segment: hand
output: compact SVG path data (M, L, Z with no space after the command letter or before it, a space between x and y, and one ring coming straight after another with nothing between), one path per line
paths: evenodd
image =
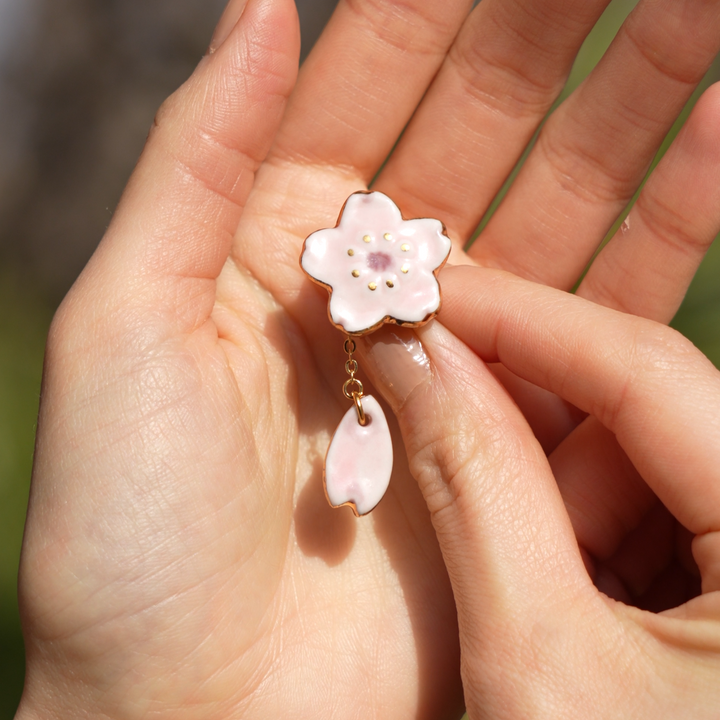
M289 0L232 0L213 40L213 52L161 110L136 172L102 244L56 316L50 336L32 489L20 580L29 669L19 716L451 717L461 712L455 604L424 498L399 453L390 492L370 520L331 511L325 504L319 478L329 437L346 406L340 392L343 376L342 338L326 323L326 298L299 273L298 257L303 237L319 227L332 225L343 200L375 175L425 95L376 187L390 193L408 215L437 215L446 221L458 248L454 260L473 262L459 250L560 88L575 52L605 4L526 1L510 12L507 3L485 0L466 20L470 2L343 2L294 85L298 48L294 5ZM711 61L718 35L718 10L688 2L638 9L627 38L612 49L609 61L548 126L516 194L510 196L473 253L482 262L529 274L501 255L505 233L520 240L516 204L527 194L528 223L546 234L532 238L536 279L564 287L584 265L703 70ZM702 154L717 118L712 96L696 112L683 141L645 192L677 210L697 201L698 211L682 234L672 235L693 259L707 243L717 217L717 184L708 183L713 163ZM572 187L600 187L589 147L604 151L606 175L622 181L607 202L580 203L582 193L567 192ZM692 270L676 266L664 294L676 303ZM662 47L671 77L657 71L634 48ZM538 214L557 199L579 195L555 221L538 223ZM690 183L670 186L685 157L697 151ZM653 231L635 222L636 246L656 241ZM572 218L572 249L553 242ZM613 266L596 281L610 288Z
M720 701L720 463L720 373L686 338L662 325L604 308L585 300L493 270L454 267L442 273L445 323L476 355L437 322L418 331L419 341L405 331L380 332L366 339L366 366L399 417L411 466L430 508L451 579L459 616L463 678L469 718L540 718L716 718ZM501 363L520 377L558 395L590 415L547 458L515 403L480 360ZM656 614L607 597L595 585L649 610L672 608ZM602 559L597 566L583 549Z

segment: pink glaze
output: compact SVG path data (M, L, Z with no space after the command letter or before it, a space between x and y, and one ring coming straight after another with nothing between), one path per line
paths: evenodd
M393 259L389 254L382 252L370 252L366 259L367 266L371 269L382 272L387 270L393 266Z
M417 324L427 321L440 307L440 293L435 271L444 264L450 252L451 243L440 220L428 218L403 220L400 211L390 198L379 192L351 194L345 205L337 227L319 230L307 238L300 263L308 276L330 288L329 312L332 322L347 333L361 333L374 329L385 321L406 324Z
M369 420L365 426L360 425L354 404L345 414L336 430L327 453L325 463L325 483L327 495L331 505L337 507L347 503L353 504L358 515L367 514L380 502L388 486L393 466L393 450L389 427L381 407L374 397L368 395L362 398L363 409Z

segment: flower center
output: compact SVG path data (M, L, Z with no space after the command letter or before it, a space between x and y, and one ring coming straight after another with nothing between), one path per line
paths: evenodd
M368 254L367 259L367 265L373 270L382 272L388 269L392 263L392 259L389 254L382 252L373 252Z

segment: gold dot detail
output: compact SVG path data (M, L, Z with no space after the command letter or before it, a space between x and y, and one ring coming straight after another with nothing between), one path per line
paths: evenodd
M394 284L392 280L388 280L387 282L386 280L386 284L388 288L393 288L394 286Z
M374 282L372 282L368 284L368 288L372 291L376 290L377 286L378 285Z
M363 241L366 243L370 243L372 238L371 237L370 235L364 235L363 237Z
M407 274L409 270L409 266L407 265L403 265L401 269L402 273Z
M350 250L349 248L347 252L348 256L354 256L354 250L351 248Z
M389 241L390 240L392 239L392 235L389 233L385 233L384 235L384 239Z
M404 252L408 252L410 248L410 246L406 243L405 243L401 245L401 250Z
M353 269L355 270L352 270L352 276L356 278L359 277L360 274L358 270L357 269Z

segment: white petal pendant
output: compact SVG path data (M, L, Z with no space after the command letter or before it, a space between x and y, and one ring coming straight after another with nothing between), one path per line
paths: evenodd
M334 507L349 505L357 516L368 514L380 501L386 492L392 471L393 461L392 441L386 418L378 402L371 395L362 395L362 405L366 418L366 425L360 425L355 406L350 407L343 417L334 435L326 455L324 473L325 489L330 504Z

